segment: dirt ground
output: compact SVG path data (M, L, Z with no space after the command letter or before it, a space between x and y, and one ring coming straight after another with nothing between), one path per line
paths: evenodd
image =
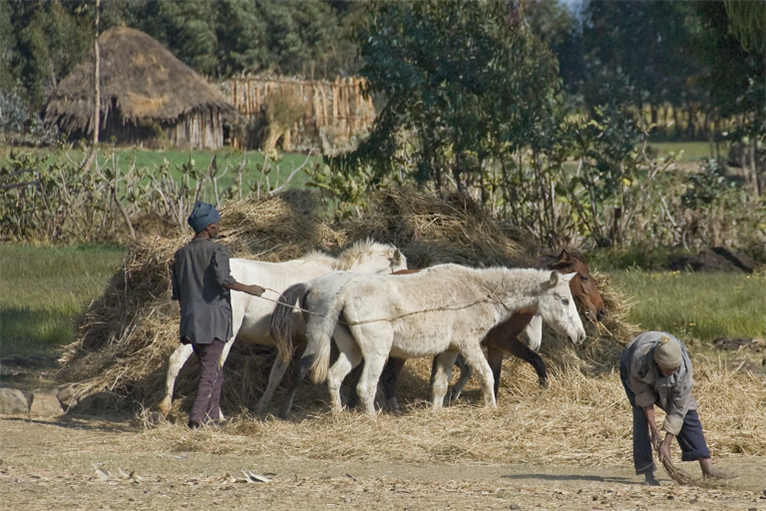
M323 509L386 510L466 509L605 510L766 510L766 457L726 457L716 465L741 476L727 483L680 487L659 470L660 488L647 487L627 466L593 468L574 465L549 465L509 464L497 465L336 462L296 457L282 458L177 451L156 443L156 437L127 423L71 417L43 420L20 416L2 416L0 420L0 508L17 511L38 510L158 510L203 509L252 510L264 509L307 510ZM694 477L700 473L695 463L682 465ZM194 432L203 438L210 432Z

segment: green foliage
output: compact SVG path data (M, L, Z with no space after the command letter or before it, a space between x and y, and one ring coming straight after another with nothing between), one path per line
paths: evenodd
M7 239L76 242L123 242L136 236L133 225L148 215L162 219L168 227L186 229L186 219L196 198L219 204L235 197L240 198L249 193L256 196L285 188L300 168L294 168L290 174L280 176L281 156L277 154L264 156L257 162L254 180L246 180L247 159L244 154L237 163L226 160L220 165L214 154L207 167L199 167L190 156L182 163L173 165L166 159L158 166L138 166L135 156L131 165L121 165L116 153L107 153L105 158L95 158L90 166L85 163L90 155L81 153L82 161L76 161L69 152L52 156L21 151L4 159L0 168L0 236Z
M733 187L733 183L728 180L723 169L715 161L707 161L703 167L703 171L698 173L691 173L687 178L688 186L681 199L683 205L693 210L705 212L720 203L728 191Z
M34 11L28 24L19 32L19 42L23 47L23 56L28 59L24 71L25 80L34 104L42 104L51 88L55 87L74 67L94 39L90 27L91 19L85 17L82 13L72 12L58 0L48 2L39 2L39 9Z
M351 153L330 160L331 169L350 179L363 168L370 172L372 186L397 174L420 183L432 182L437 190L445 189L449 178L461 191L471 175L478 171L487 159L507 154L523 146L543 144L546 136L543 126L556 104L556 61L543 44L527 30L505 2L489 0L473 2L432 0L410 3L381 1L373 3L368 23L358 28L357 39L365 65L360 73L368 79L368 93L385 95L387 102L377 119L369 138ZM354 194L343 188L336 191L341 198Z
M691 78L701 73L701 69L694 53L699 31L699 25L690 2L649 1L629 2L597 1L587 2L585 16L587 21L583 26L583 55L588 75L583 93L590 106L607 103L616 99L619 103L648 104L659 105L665 103L680 107L698 99L702 92Z
M724 2L730 22L729 28L731 33L737 37L745 48L751 48L756 51L763 52L766 48L766 1L762 0L753 0L745 2L730 0L725 0Z
M295 91L294 87L281 87L268 96L265 105L265 116L269 126L277 130L283 130L288 129L294 125L306 112L306 107L303 99Z

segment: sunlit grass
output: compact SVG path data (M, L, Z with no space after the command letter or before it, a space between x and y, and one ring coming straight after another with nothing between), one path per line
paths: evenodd
M694 338L704 341L711 341L719 337L766 337L766 274L713 273L661 272L643 272L638 270L608 271L613 283L636 302L628 318L629 322L640 325L643 330L663 330L685 338Z
M89 302L102 294L110 278L120 266L125 255L125 249L97 246L75 247L41 247L29 245L0 244L0 356L56 356L62 345L72 342L75 337L73 320Z
M272 186L276 183L282 184L294 169L304 166L302 170L296 173L290 182L290 187L302 187L309 178L306 170L322 161L321 156L295 153L280 153L278 163L272 159L277 155L272 155L270 168L277 170L261 177L265 154L257 151L244 152L226 146L217 152L200 150L188 151L174 149L162 150L154 150L134 148L107 148L99 150L99 162L100 166L110 166L113 160L118 168L125 172L134 166L138 168L156 169L167 161L170 171L176 178L180 178L181 168L191 162L197 171L205 173L216 156L216 165L219 170L219 187L225 187L230 184L234 175L241 166L243 170L243 184L246 189L255 189L259 180L263 189L267 182ZM75 149L65 152L53 152L47 149L13 148L0 151L0 166L12 152L33 152L36 156L45 158L51 164L56 161L63 162L71 160L79 162L85 157L83 151Z

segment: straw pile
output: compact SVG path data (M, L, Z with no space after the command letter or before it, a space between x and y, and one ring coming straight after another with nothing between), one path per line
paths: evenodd
M278 262L299 257L316 248L335 254L352 242L368 238L397 245L407 257L411 267L423 267L448 261L476 266L533 266L535 250L519 242L519 233L498 223L467 197L455 195L443 200L424 194L394 189L372 195L370 212L358 218L333 225L319 218L313 196L306 192L292 192L259 200L232 201L222 208L222 242L230 248L233 256ZM178 345L178 305L169 300L169 267L175 250L188 241L191 233L180 233L174 238L141 239L132 246L124 267L112 279L108 288L79 318L79 338L64 352L59 380L72 383L80 397L105 390L124 400L120 406L138 403L149 410L162 398L168 357ZM593 376L612 370L623 345L634 332L623 320L630 304L601 276L595 274L610 315L601 326L587 325L589 339L584 346L574 347L551 332L545 334L542 353L550 369L550 377L559 379L572 370ZM223 399L224 409L230 413L254 406L265 386L275 354L271 349L236 343L226 365L227 377ZM410 360L398 385L404 403L429 399L430 360ZM192 356L177 379L173 418L186 411L195 392L196 362ZM296 404L324 409L325 389L306 384ZM530 368L516 360L507 360L502 385Z
M459 404L437 411L429 409L424 401L411 399L402 391L403 401L407 401L403 416L395 417L384 412L372 418L355 411L332 413L303 396L294 408L294 420L286 421L273 419L257 420L245 413L221 428L191 432L182 425L163 424L141 433L158 449L170 453L196 452L225 454L273 456L283 458L344 461L477 464L492 463L574 464L584 466L632 466L632 414L616 371L594 378L573 371L544 390L538 389L534 370L524 368L501 386L497 410L482 407L479 390L471 390ZM766 456L766 432L762 429L766 416L766 390L760 381L745 374L734 374L695 357L694 366L701 371L694 392L700 404L699 410L714 463L728 456ZM682 465L697 475L697 462ZM133 441L132 435L123 435L117 440L127 444ZM680 458L680 451L674 444L672 457Z

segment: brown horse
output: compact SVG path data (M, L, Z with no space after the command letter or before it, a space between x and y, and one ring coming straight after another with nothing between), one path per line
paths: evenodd
M505 353L509 353L531 364L537 373L540 386L547 387L548 383L546 366L540 355L520 340L519 336L537 313L533 309L515 312L510 319L493 327L487 334L482 343L487 349L487 359L494 376L494 392L497 399L502 362ZM578 274L570 281L570 289L575 300L578 310L592 321L605 317L607 313L602 298L581 254L575 251L562 250L558 255L542 256L537 268L557 270L561 273L574 273ZM380 379L389 408L393 414L400 413L395 390L397 380L406 360L390 357ZM459 355L455 363L461 369L461 377L447 396L446 400L453 400L457 398L472 374L472 369ZM349 406L355 406L356 397L353 391L349 401ZM352 377L358 379L357 370ZM408 273L414 270L403 270Z

